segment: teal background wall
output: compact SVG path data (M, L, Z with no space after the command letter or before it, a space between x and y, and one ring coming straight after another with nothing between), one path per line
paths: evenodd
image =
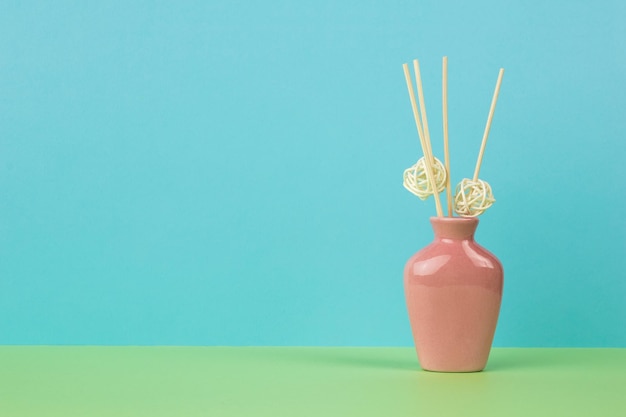
M314 1L39 2L3 1L0 5L0 344L381 345L411 345L400 274L407 258L432 239L428 218L435 213L433 201L421 202L401 187L402 171L419 157L419 147L400 64L418 57L421 61L435 154L441 155L441 56L449 55L450 135L454 181L471 176L499 67L506 71L481 174L493 186L498 203L481 218L477 240L500 257L505 267L505 293L495 346L626 346L626 227L623 214L626 143L626 3L619 1Z

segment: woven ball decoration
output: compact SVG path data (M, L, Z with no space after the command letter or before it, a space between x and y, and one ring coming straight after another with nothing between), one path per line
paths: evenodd
M464 217L475 217L480 215L490 207L495 201L490 185L486 182L482 180L473 181L472 179L465 178L456 187L454 203L454 209L457 214Z
M418 197L422 200L426 200L429 196L433 194L433 190L427 176L423 157L418 160L416 164L404 171L403 178L403 184L406 189ZM445 188L447 176L446 170L442 162L436 158L434 158L433 172L438 192L442 192Z

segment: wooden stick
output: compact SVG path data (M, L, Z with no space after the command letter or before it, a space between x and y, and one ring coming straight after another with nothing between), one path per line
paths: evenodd
M473 181L477 181L482 161L483 156L485 149L491 125L492 120L495 110L500 88L504 72L504 68L501 68L498 77L489 113L481 145L474 174Z
M413 62L419 101L419 107L421 111L421 117L424 133L424 139L427 146L428 152L428 157L432 166L434 166L434 156L433 156L430 138L425 104L422 84L421 77L421 73L419 67L419 63L416 58Z
M413 112L414 117L417 129L419 138L423 153L427 152L426 151L423 133L423 131L415 98L414 91L410 75L410 71L406 62L403 66L405 78L409 94Z
M426 103L424 100L424 89L422 86L422 75L420 69L419 61L416 59L413 60L413 69L415 72L415 82L417 85L417 94L419 98L420 107L420 111L422 118L422 124L424 127L424 141L428 150L428 155L425 159L429 159L432 166L435 166L435 158L433 155L433 149L430 140L430 132L428 129L428 116L426 116ZM439 189L434 188L433 196L435 199L435 204L439 207L441 206L441 202L439 198ZM441 213L440 217L444 215Z
M417 87L420 106L422 123L423 127L424 140L427 152L425 159L429 161L431 167L434 167L435 163L430 140L426 110L420 71L419 67L419 63L417 59L414 59L413 63ZM439 217L443 217L438 189L435 182L434 177L430 184L433 188L433 196L436 202L437 212Z
M421 124L413 87L409 70L408 64L404 63L403 66L405 78L409 94L420 142L424 156L424 164L426 171L426 173L432 189L436 192L433 194L437 197L435 200L437 213L438 217L442 217L442 211L441 204L438 198L436 183L433 173L433 169L428 156L428 149L425 140L423 129Z
M448 72L448 60L447 56L443 56L442 81L442 98L443 130L444 150L445 166L447 175L446 184L447 211L448 217L452 217L452 201L451 188L450 165L449 151L448 132L448 117L447 88L448 80L447 76Z

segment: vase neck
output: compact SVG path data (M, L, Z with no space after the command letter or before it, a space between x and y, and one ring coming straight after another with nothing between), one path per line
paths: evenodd
M459 240L474 240L474 234L478 224L478 219L474 217L431 217L430 221L432 225L436 240L446 239Z

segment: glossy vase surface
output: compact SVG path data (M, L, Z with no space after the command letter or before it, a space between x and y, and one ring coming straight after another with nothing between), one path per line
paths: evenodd
M434 233L434 241L411 257L406 264L404 272L404 285L408 312L419 362L424 370L444 372L473 372L482 370L486 365L495 331L501 303L503 284L503 267L495 256L473 240L479 219L456 217L432 217L431 222Z

